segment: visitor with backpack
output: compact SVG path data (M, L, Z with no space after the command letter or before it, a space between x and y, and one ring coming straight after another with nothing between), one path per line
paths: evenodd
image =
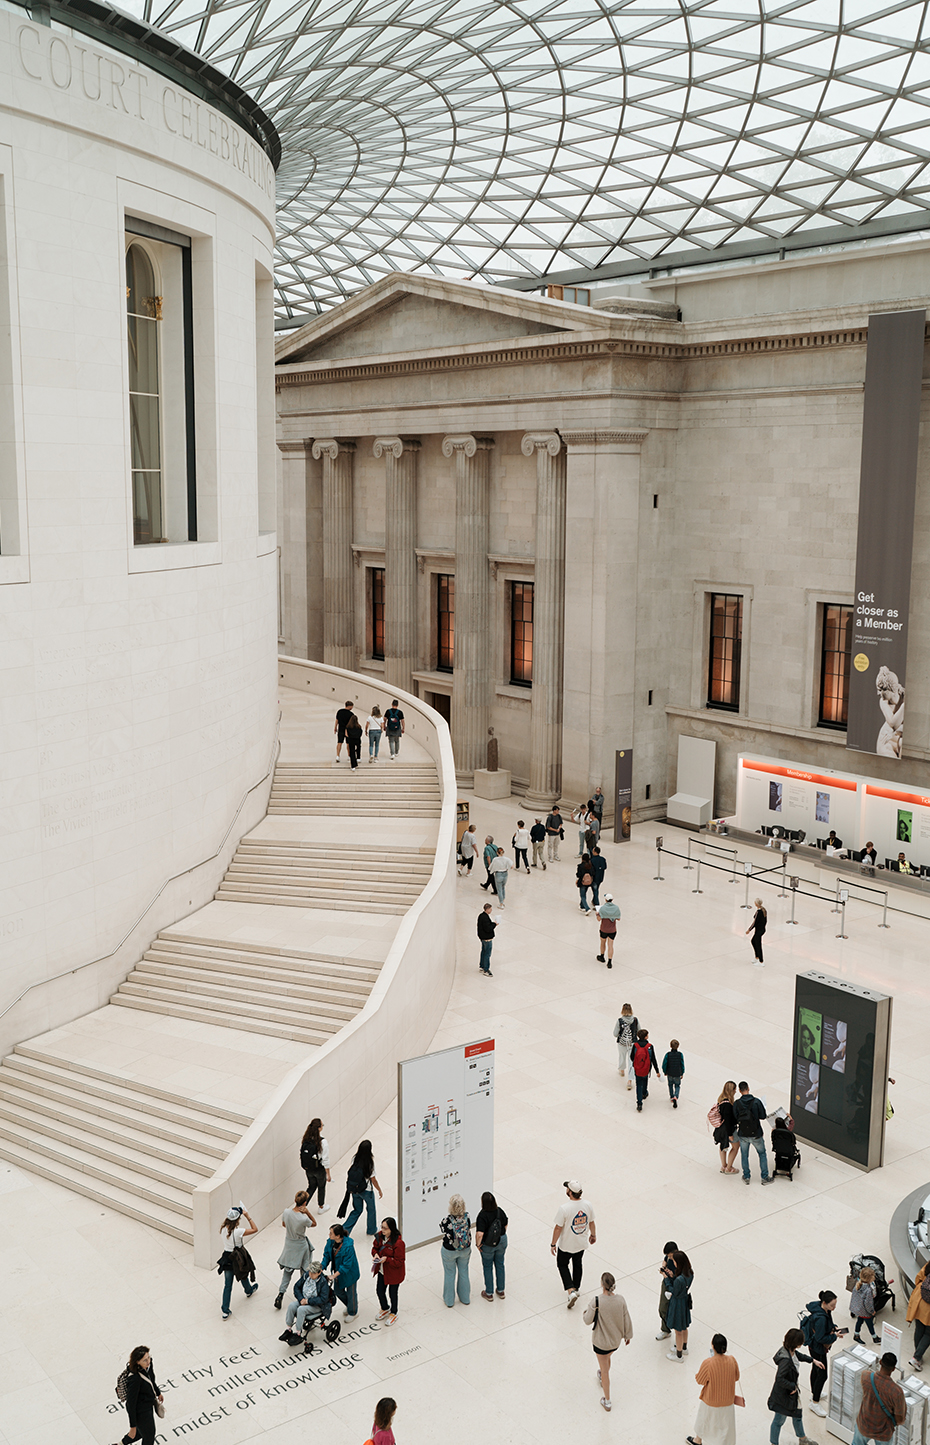
M898 1366L897 1356L887 1351L881 1357L878 1371L863 1369L860 1375L862 1400L851 1445L866 1445L870 1441L889 1441L896 1429L906 1419L907 1407L903 1389L893 1380L893 1372Z
M809 1349L812 1363L810 1379L812 1398L811 1410L821 1418L826 1418L827 1412L819 1402L828 1378L827 1353L839 1337L848 1334L848 1330L835 1326L832 1313L838 1301L834 1292L827 1290L820 1292L817 1300L807 1303L807 1314L799 1321L804 1341Z
M390 708L385 711L383 720L389 746L390 761L394 762L399 752L400 741L405 729L404 713L399 709L398 700L394 698Z
M352 1202L352 1210L345 1222L345 1234L350 1235L363 1210L367 1210L367 1233L372 1236L376 1233L377 1227L374 1198L374 1188L378 1193L379 1198L383 1198L383 1193L374 1172L373 1150L370 1141L362 1140L357 1150L347 1173L346 1192L337 1214L339 1220L345 1217L350 1195Z
M754 1147L759 1157L762 1184L766 1185L772 1182L769 1170L762 1126L762 1122L767 1116L765 1107L761 1101L750 1093L748 1083L742 1080L739 1084L739 1096L734 1103L734 1112L737 1128L737 1134L741 1155L743 1182L748 1186L751 1182L749 1159L749 1147Z
M735 1081L726 1081L718 1097L717 1103L708 1111L707 1119L713 1131L713 1137L720 1154L720 1173L734 1175L739 1171L734 1166L734 1160L739 1148L734 1103L736 1096L737 1086Z
M395 1438L392 1428L392 1422L397 1409L397 1404L392 1398L386 1397L378 1401L376 1405L371 1438L365 1445L396 1445Z
M493 1193L486 1191L481 1195L481 1208L475 1222L475 1244L481 1255L484 1277L484 1288L481 1293L483 1299L493 1302L496 1276L496 1291L499 1298L505 1298L505 1268L504 1257L507 1247L507 1234L508 1218L504 1210L500 1208Z
M918 1372L923 1369L923 1357L930 1344L930 1281L927 1277L929 1268L925 1265L917 1273L915 1285L909 1300L906 1316L908 1322L914 1322L914 1339L915 1345L913 1357L907 1363Z
M863 1324L867 1326L873 1343L879 1343L879 1338L874 1329L875 1305L875 1270L865 1265L860 1271L857 1283L851 1293L850 1304L850 1314L856 1321L854 1333L854 1341L861 1343L861 1332Z
M627 1076L627 1090L632 1089L632 1071L630 1067L630 1055L639 1030L638 1018L634 1014L630 1003L625 1003L614 1027L613 1035L618 1045L618 1067L621 1077Z
M156 1414L164 1416L164 1400L156 1381L150 1348L144 1344L132 1349L126 1368L117 1379L116 1388L117 1399L126 1407L129 1424L128 1433L122 1437L123 1445L133 1441L140 1445L154 1445L156 1437Z
M443 1299L446 1306L452 1308L455 1302L456 1292L462 1304L470 1305L470 1290L469 1263L471 1251L471 1222L462 1196L456 1193L449 1198L449 1214L440 1222L442 1237L441 1254L444 1274Z
M327 1183L331 1181L329 1147L326 1139L322 1134L322 1120L317 1117L311 1120L303 1136L300 1148L300 1163L307 1179L308 1202L312 1202L315 1192L318 1198L318 1213L326 1212L329 1207L324 1203Z
M799 1384L799 1363L811 1363L811 1358L799 1352L805 1337L800 1329L794 1328L787 1331L782 1345L772 1358L776 1368L776 1376L767 1403L767 1408L774 1413L770 1431L770 1445L779 1445L780 1431L786 1420L790 1418L796 1435L802 1445L815 1445L807 1436L803 1426Z
M382 1220L380 1229L374 1238L371 1251L374 1263L377 1295L381 1309L377 1319L391 1327L396 1321L398 1310L398 1291L405 1278L405 1244L400 1234L396 1220L391 1216Z
M684 1058L680 1051L678 1039L671 1039L668 1051L663 1059L662 1072L667 1080L669 1095L673 1108L677 1109L681 1082L685 1069Z
M654 1049L648 1040L648 1031L640 1029L632 1051L632 1063L636 1086L637 1111L641 1113L644 1101L648 1096L648 1087L650 1072L654 1069L656 1076L661 1077Z

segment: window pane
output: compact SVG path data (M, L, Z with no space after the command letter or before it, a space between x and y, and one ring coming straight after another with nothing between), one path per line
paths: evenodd
M132 477L134 540L136 545L165 541L163 529L161 478L159 473L134 471Z
M131 462L133 470L159 471L160 459L159 428L159 408L157 396L130 394Z
M707 706L737 711L739 704L741 641L742 596L712 593Z
M852 631L852 606L828 604L824 608L824 620L821 665L821 683L819 725L845 729L847 723L849 678Z
M533 623L533 583L512 582L511 590L511 684L530 686L532 681Z
M158 391L157 331L158 322L153 318L146 318L128 314L129 367L129 388L131 393L138 392L154 394Z
M132 243L126 254L127 329L134 543L142 544L164 541L160 388L158 346L159 300L156 296L153 266L143 247Z
M439 574L437 580L437 670L451 672L453 668L454 650L454 575Z
M384 634L385 614L384 581L385 574L383 568L373 568L371 572L371 616L372 658L384 660Z

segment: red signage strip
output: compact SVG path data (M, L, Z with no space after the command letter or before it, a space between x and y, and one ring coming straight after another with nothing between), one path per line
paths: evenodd
M867 794L909 804L915 806L921 806L930 807L930 796L919 795L867 785L866 790Z
M486 1053L494 1052L495 1046L495 1042L493 1038L465 1046L465 1059Z
M783 776L816 784L821 787L834 788L850 791L856 791L859 785L855 782L847 779L826 776L772 764L753 761L742 759L742 767L776 775Z

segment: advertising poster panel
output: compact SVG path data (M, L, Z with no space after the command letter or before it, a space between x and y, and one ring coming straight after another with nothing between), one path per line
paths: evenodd
M907 642L922 371L926 312L922 310L870 315L864 393L857 550L846 747L887 757L901 758L903 742Z
M615 780L615 811L614 842L629 841L631 836L632 790L632 773L633 757L632 748L616 751Z

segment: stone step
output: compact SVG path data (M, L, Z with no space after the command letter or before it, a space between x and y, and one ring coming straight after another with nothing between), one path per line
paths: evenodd
M151 998L137 994L117 992L109 1001L114 1005L133 1008L148 1012L214 1024L220 1027L236 1029L286 1039L305 1044L309 1047L316 1047L328 1042L331 1032L322 1030L314 1031L294 1025L286 1026L268 1021L229 1015L213 1008L199 1007L191 1003L179 1003L159 998Z
M374 980L341 979L335 972L327 974L269 965L260 966L253 962L199 954L195 952L173 951L162 948L154 948L147 951L138 967L147 964L196 970L203 978L218 977L229 980L233 986L242 986L247 982L250 987L270 988L285 995L296 989L299 996L308 991L319 993L323 1001L335 1001L361 1005L370 993Z
M409 806L400 805L392 806L345 803L338 806L340 816L347 819L355 818L376 819L399 819L408 817L424 821L442 816L440 808L423 805ZM288 800L270 800L266 816L285 816L332 817L337 810L334 804L310 803Z
M380 897L396 900L405 899L412 904L422 892L422 887L409 880L405 871L395 877L356 878L354 874L331 876L313 869L288 868L276 863L249 862L235 858L228 868L223 881L235 884L250 882L263 884L274 883L284 888L320 895L333 891L370 901Z
M114 1142L92 1127L87 1127L74 1113L64 1121L54 1118L23 1098L13 1101L0 1099L0 1132L11 1126L28 1134L34 1143L52 1140L56 1146L63 1145L103 1164L130 1169L156 1183L192 1190L202 1179L212 1177L216 1167L191 1158L190 1151L178 1150L174 1153L125 1137Z
M237 849L233 861L245 861L267 863L279 862L288 866L294 866L336 876L373 877L404 875L428 880L432 872L432 860L417 856L373 856L366 859L345 857L324 852L308 853L281 843L256 845L242 843Z
M267 837L249 835L240 840L239 848L260 851L281 851L304 856L353 864L357 862L364 864L385 859L391 860L391 854L386 852L386 844L350 846L317 841ZM404 844L404 857L417 865L431 867L436 848L430 845L416 846Z
M53 1141L46 1135L36 1138L27 1127L0 1120L0 1143L11 1151L18 1149L24 1153L39 1154L49 1169L61 1166L85 1175L107 1189L137 1192L140 1201L154 1204L179 1216L179 1224L192 1220L193 1211L190 1189L183 1189L169 1183L160 1183L126 1163L113 1164L88 1153L76 1146ZM19 1155L12 1162L28 1167Z
M262 980L248 981L231 977L221 978L206 971L175 964L159 965L142 961L129 975L125 985L168 988L209 1000L217 999L226 1000L237 1008L251 1011L253 1007L275 1009L287 1014L291 1011L316 1018L346 1022L352 1019L363 1004L357 1000L321 999L315 990L292 987L285 989Z
M368 902L346 897L336 897L326 894L310 897L295 897L258 886L250 885L228 885L223 883L215 895L216 901L222 901L324 909L398 916L408 912L408 904L401 905L384 902Z
M189 1151L192 1155L211 1162L211 1173L229 1152L229 1143L177 1124L172 1124L134 1109L106 1103L98 1097L85 1094L79 1087L53 1083L46 1077L39 1078L19 1069L14 1054L0 1065L0 1097L10 1100L24 1096L32 1100L31 1106L60 1119L74 1115L82 1120L85 1127L93 1127L106 1138L117 1139L131 1136L147 1142L145 1146L173 1153L175 1148Z
M193 1245L192 1223L185 1224L185 1219L192 1218L192 1208L189 1216L156 1201L143 1199L134 1189L100 1180L75 1165L59 1161L51 1162L45 1153L25 1143L12 1143L0 1135L0 1157L30 1173L47 1179L188 1244Z
M206 1104L135 1079L122 1078L83 1063L54 1055L28 1044L16 1045L13 1056L21 1067L60 1083L65 1076L79 1076L82 1087L88 1094L121 1103L130 1103L155 1116L183 1124L200 1126L233 1142L237 1141L253 1121L251 1117L214 1103ZM217 1119L225 1121L221 1128L217 1128Z
M227 1019L226 1027L239 1027L237 1019L246 1018L253 1024L263 1021L274 1024L293 1025L319 1033L334 1034L358 1011L327 1006L325 1010L295 999L282 999L280 1003L258 999L246 990L225 990L221 984L185 987L183 981L161 976L154 979L136 980L131 975L120 987L114 999L127 996L194 1006L212 1011Z
M279 762L275 769L275 775L300 774L316 774L327 776L340 771L347 773L350 769L344 752L338 764L334 756L331 761L320 763ZM437 777L437 769L435 763L417 763L400 760L390 763L382 755L378 762L371 765L363 762L362 767L381 768L382 763L386 764L385 773L389 768L391 776L428 776Z
M184 950L200 956L234 960L239 962L282 968L299 967L315 974L361 980L374 980L381 971L382 962L374 960L356 959L342 955L331 955L291 949L277 949L269 945L245 943L241 941L230 942L193 935L186 935L165 930L158 934L154 947L171 951Z

